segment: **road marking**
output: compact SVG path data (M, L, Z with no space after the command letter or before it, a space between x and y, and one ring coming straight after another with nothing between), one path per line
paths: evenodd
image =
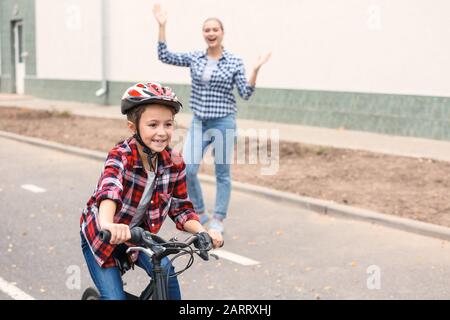
M24 189L34 193L41 193L46 192L46 190L35 185L29 184L25 184L21 186Z
M229 260L236 263L246 266L256 265L260 264L260 262L232 253L221 249L217 249L212 252L223 259Z
M11 297L16 300L35 300L33 297L27 294L15 286L10 283L9 283L2 278L0 276L0 290Z

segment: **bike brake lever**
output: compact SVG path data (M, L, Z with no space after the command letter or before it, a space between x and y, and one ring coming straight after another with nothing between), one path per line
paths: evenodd
M158 245L153 245L152 248L153 252L157 255L159 255L163 253L166 249L165 247Z
M209 253L209 256L213 257L217 260L219 260L219 256L213 253Z

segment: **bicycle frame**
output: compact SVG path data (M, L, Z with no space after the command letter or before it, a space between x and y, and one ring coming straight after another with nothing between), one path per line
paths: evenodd
M153 293L153 300L167 300L168 298L168 292L167 283L165 280L164 276L163 269L159 260L152 257L153 265L153 273L154 279L155 289ZM159 261L154 261L157 260Z
M152 279L149 284L144 290L139 297L139 300L149 300L151 296L153 300L168 300L168 291L166 279L165 277L170 275L165 275L164 269L161 265L161 260L158 255L149 248L137 247L131 247L127 249L127 254L133 251L138 251L150 257L151 257L153 266L152 273Z

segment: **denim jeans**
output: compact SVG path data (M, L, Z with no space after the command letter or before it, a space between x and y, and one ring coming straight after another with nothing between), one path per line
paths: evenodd
M226 217L230 200L231 188L230 166L232 162L236 132L236 123L235 114L231 114L227 116L215 119L202 120L202 119L194 115L183 149L183 156L186 163L186 174L188 194L197 212L204 212L205 208L202 191L198 177L199 166L208 148L212 143L213 148L216 182L216 200L214 214L223 219Z
M81 246L91 277L99 292L102 300L126 300L126 296L124 290L120 272L118 267L104 268L100 267L96 261L86 240L83 234L81 234ZM170 277L169 282L168 295L170 300L181 300L181 295L178 281L176 277ZM151 258L140 253L137 262L136 260L136 265L145 270L150 277L152 276L152 265ZM169 260L166 256L161 263L164 270L167 270ZM174 274L174 269L170 265L170 274Z

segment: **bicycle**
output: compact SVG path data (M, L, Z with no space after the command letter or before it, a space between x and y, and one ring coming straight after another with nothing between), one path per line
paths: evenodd
M194 259L194 253L198 255L204 260L208 260L210 255L218 260L217 255L208 252L212 247L200 249L193 249L192 244L198 239L198 235L192 235L182 243L175 237L167 241L162 238L139 227L135 227L130 230L131 234L130 242L140 246L130 247L125 251L127 256L133 252L137 251L151 257L153 265L152 276L150 282L139 296L134 295L125 291L127 300L168 300L168 281L169 277L176 276L184 272L192 266ZM165 274L160 260L170 255L175 255L170 261L171 263L178 258L184 255L191 255L184 269L173 274L169 275L169 273ZM95 287L89 287L83 293L81 300L100 300L100 294ZM122 276L131 268L127 259L116 259L116 263L120 271ZM107 230L100 230L100 237L103 242L109 242L111 238L111 233Z

